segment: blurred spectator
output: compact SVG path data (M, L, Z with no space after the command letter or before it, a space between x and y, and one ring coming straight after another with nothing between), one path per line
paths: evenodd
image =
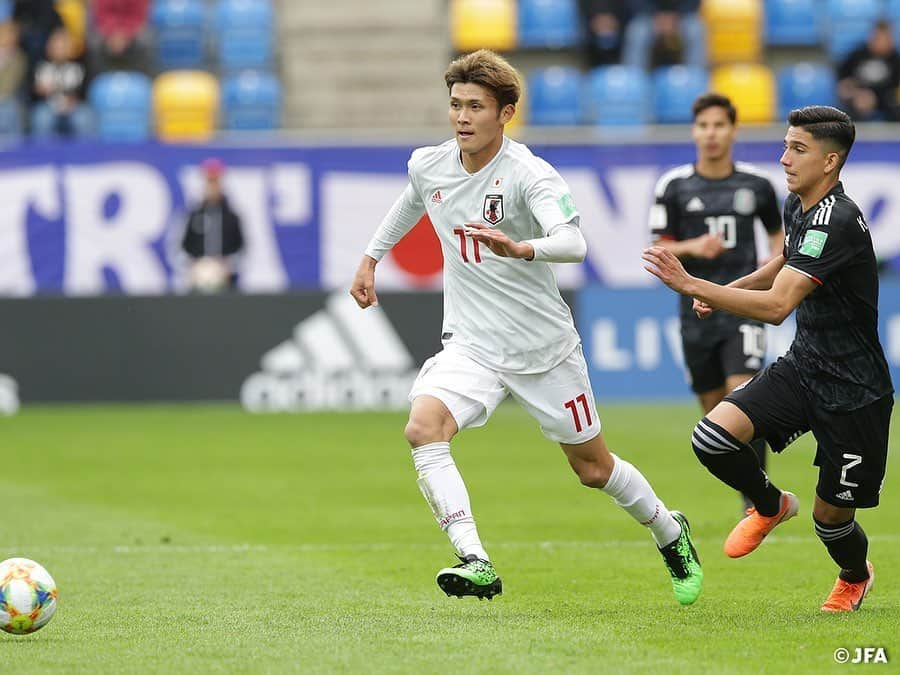
M66 28L59 28L51 34L46 46L46 59L38 63L35 69L33 87L33 96L36 102L32 110L32 135L42 139L54 136L89 136L94 128L91 108L83 102L86 86L86 71L83 64L72 58L74 48L70 33Z
M27 63L25 55L18 45L18 30L16 24L11 21L5 21L0 24L0 101L6 101L12 98L16 98L22 93L27 69Z
M629 7L626 0L580 0L580 10L586 29L586 56L590 67L620 63L622 54L622 44L624 29L629 17Z
M190 285L192 290L208 293L235 288L237 279L237 259L244 246L241 219L232 209L222 189L221 180L225 167L220 160L212 158L204 161L201 166L205 180L204 198L200 204L192 210L187 220L181 246L183 250L190 258Z
M56 9L54 0L16 0L13 11L13 18L20 29L20 44L26 55L32 72L35 65L44 58L46 50L46 43L53 32L64 25L62 19Z
M837 68L839 97L847 112L857 121L878 120L900 120L900 112L898 108L897 91L900 84L900 56L896 48L891 25L888 21L882 20L876 23L866 42L851 52Z
M146 30L148 20L149 0L92 0L93 24L97 30L91 34L90 45L92 71L96 73L114 70L125 70L138 71L147 73L149 60L149 42Z
M634 10L634 15L626 27L623 48L623 64L651 70L662 66L680 64L706 68L706 39L703 24L699 14L700 0L633 0L627 4Z

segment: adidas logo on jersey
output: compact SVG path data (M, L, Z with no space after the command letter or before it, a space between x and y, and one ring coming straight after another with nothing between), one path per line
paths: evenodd
M442 204L442 199L441 192L442 191L438 190L431 196L431 202L437 204Z
M705 205L702 200L698 196L694 196L686 203L685 210L688 212L696 212L705 210Z
M377 306L361 311L349 295L337 292L326 300L325 307L299 322L294 329L292 337L266 352L261 359L262 370L249 376L241 386L240 399L246 410L253 412L309 411L314 410L400 410L408 406L407 395L418 372L413 358L383 311Z
M839 499L846 500L850 501L854 499L851 490L847 490L836 494L835 497Z

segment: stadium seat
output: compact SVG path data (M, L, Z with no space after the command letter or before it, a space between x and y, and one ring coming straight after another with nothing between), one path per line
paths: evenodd
M57 0L55 4L55 8L67 29L72 37L73 48L76 56L80 56L84 51L84 46L86 31L86 9L83 0Z
M825 11L825 42L828 54L832 61L838 62L853 50L867 40L873 26L882 15L883 6L881 0L827 0Z
M551 49L570 48L579 45L582 39L580 15L576 0L518 0L518 47L523 48L536 48Z
M692 104L697 97L709 89L709 76L706 69L677 65L657 69L652 75L653 87L654 113L655 120L660 123L692 123Z
M505 52L516 47L517 39L516 5L514 0L451 0L450 11L451 34L454 48L458 51L463 52L486 48Z
M763 29L761 3L757 0L705 0L702 4L701 10L707 29L707 34L709 61L713 65L729 63L758 61L761 55L762 42L761 37Z
M814 46L819 44L822 38L821 21L821 12L817 6L816 0L765 0L765 41L767 45L778 46Z
M551 67L535 69L528 74L527 89L529 96L529 120L532 125L577 125L582 121L581 98L583 78L580 71L575 67L551 66Z
M102 140L116 142L139 142L151 137L151 99L152 87L150 79L142 73L121 71L101 74L91 82L88 98L96 117L98 137Z
M836 80L834 72L830 66L819 63L799 63L779 69L776 76L778 97L778 114L780 119L785 119L791 110L810 105L836 105Z
M163 73L156 78L153 85L153 105L157 134L163 141L201 141L210 139L215 133L219 104L219 84L215 77L203 71L178 70Z
M271 66L274 48L274 21L273 8L268 0L221 0L218 6L216 15L217 37L217 52L220 66L227 70L266 68Z
M202 66L206 59L205 47L206 27L205 9L202 0L155 0L151 14L151 23L155 33L155 44L157 64L161 70L193 68Z
M228 130L273 130L280 127L281 87L279 80L272 73L249 70L226 76L222 83L222 93L223 127Z
M740 121L751 123L772 123L776 110L776 90L774 74L768 66L761 64L731 64L720 66L713 70L711 78L711 90L727 95L737 108Z
M639 69L621 65L597 66L587 75L586 100L586 117L589 122L603 126L615 126L619 127L638 126L649 123L651 115L651 87L648 75Z
M12 15L12 0L0 0L0 21L5 21L9 19Z
M893 34L896 41L900 42L900 0L887 0L887 4L885 10L886 19L892 23Z

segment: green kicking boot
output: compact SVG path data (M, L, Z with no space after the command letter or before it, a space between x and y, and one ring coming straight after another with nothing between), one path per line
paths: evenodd
M453 595L458 597L471 596L491 600L493 596L502 594L502 583L490 561L479 559L475 555L470 555L459 559L463 562L455 566L442 569L438 572L436 580L438 585L448 596Z
M689 524L685 516L677 511L671 511L672 516L681 525L681 533L676 540L660 549L671 578L675 597L681 605L689 605L695 602L700 593L703 579L703 573L698 555L691 541Z

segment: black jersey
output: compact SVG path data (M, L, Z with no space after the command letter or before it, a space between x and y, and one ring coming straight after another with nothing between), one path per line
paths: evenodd
M797 332L786 358L794 364L802 381L826 410L851 412L893 392L889 370L878 335L878 298L879 286L876 259L868 226L859 208L844 192L839 182L821 201L804 213L799 198L792 193L785 202L786 244L785 248L786 266L809 277L819 286L801 301L796 311Z
M758 267L754 224L756 217L760 219L766 231L770 234L781 230L781 215L772 183L749 163L737 162L732 173L723 179L705 178L696 172L694 165L684 165L671 170L660 178L656 187L656 201L651 213L650 224L653 239L689 240L706 234L720 234L726 249L725 253L714 259L687 258L683 262L686 271L693 276L724 285L752 272ZM702 322L692 313L692 298L680 296L680 312L685 339L691 334L713 336L747 320L718 311Z

